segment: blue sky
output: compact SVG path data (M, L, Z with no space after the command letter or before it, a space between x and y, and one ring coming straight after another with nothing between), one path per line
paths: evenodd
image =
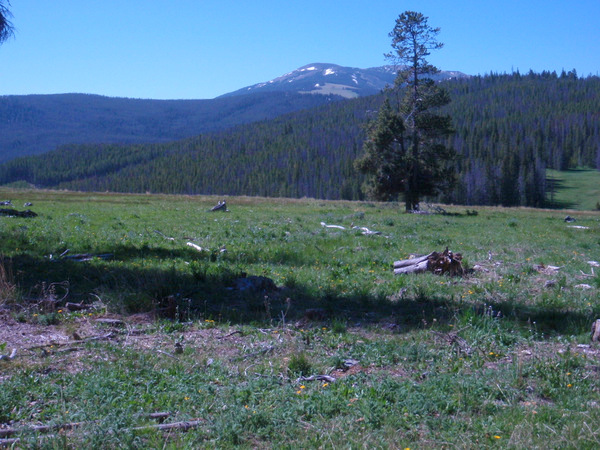
M429 18L429 25L442 28L439 38L446 46L430 55L430 62L444 70L457 70L470 74L501 72L576 69L579 75L600 75L600 0L468 0L370 1L256 0L11 0L12 21L16 29L16 36L0 46L0 95L45 94L74 92L133 98L202 99L210 98L256 83L269 80L306 64L319 62L364 68L386 64L383 54L391 50L389 34L399 13L408 10L419 11Z

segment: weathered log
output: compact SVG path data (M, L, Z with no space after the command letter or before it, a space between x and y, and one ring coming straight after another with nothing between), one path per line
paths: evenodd
M395 261L393 264L394 269L395 269L407 266L415 265L430 258L435 252L429 253L431 254L415 257L410 259L398 261Z
M211 212L218 211L228 211L227 207L226 202L224 199L222 202L220 201L210 210Z
M421 273L425 272L429 270L429 262L426 258L416 263L409 265L402 266L394 269L394 274L398 275L401 274L417 273Z
M462 256L459 252L455 254L446 248L443 253L433 252L428 255L413 258L406 260L394 262L394 274L421 273L427 271L437 274L462 275L464 271L461 264Z

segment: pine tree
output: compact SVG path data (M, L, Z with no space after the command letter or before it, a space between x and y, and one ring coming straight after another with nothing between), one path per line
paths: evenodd
M12 15L6 5L11 5L7 0L6 2L0 1L0 43L6 40L13 35L14 31L12 24L9 19Z
M390 101L386 102L374 124L370 127L369 136L364 146L364 156L357 161L357 168L369 176L366 187L366 194L379 200L391 200L403 191L407 212L417 209L422 197L448 190L455 184L456 178L450 164L455 158L455 152L442 144L453 131L450 116L439 114L437 110L450 102L449 94L429 77L440 70L426 62L426 58L432 49L439 49L444 45L436 40L440 28L431 28L422 14L406 10L396 21L396 26L390 34L394 51L387 55L402 67L397 76L394 87L389 90L388 95L399 99L394 109Z

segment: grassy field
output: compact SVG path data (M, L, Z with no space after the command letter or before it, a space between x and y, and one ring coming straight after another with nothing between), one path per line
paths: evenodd
M444 447L597 448L600 443L600 344L590 342L590 324L600 316L600 281L593 263L600 261L600 212L451 207L446 215L403 215L403 205L302 200L227 198L230 212L208 212L218 198L150 195L128 195L2 190L0 194L18 207L30 201L37 218L0 217L0 317L0 354L9 355L15 347L17 355L0 363L0 442L24 447L95 448L269 448L440 448ZM461 254L468 273L459 278L424 274L394 276L392 261L447 248ZM265 277L256 289L245 289L242 280ZM365 236L351 225L381 231L381 235ZM162 431L153 413L164 413ZM323 227L320 222L344 226L345 230ZM67 303L81 304L85 309L68 308ZM187 432L175 426L189 421ZM566 213L578 222L564 223Z
M548 198L556 208L570 208L578 210L597 210L600 203L600 171L591 169L574 169L565 171L547 170L548 180L550 181L550 185L554 184L555 188L554 192L549 188Z

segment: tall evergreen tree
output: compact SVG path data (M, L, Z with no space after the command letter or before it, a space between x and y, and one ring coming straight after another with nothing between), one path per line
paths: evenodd
M12 15L6 6L11 4L7 1L6 2L0 1L0 44L6 40L13 35L14 31L12 24L9 19Z
M357 161L357 168L369 176L366 193L379 200L388 200L403 192L407 211L418 209L419 201L425 196L449 189L455 184L456 178L450 163L456 158L454 151L442 144L453 131L450 116L439 114L437 110L450 102L449 94L432 80L430 76L440 71L426 61L430 51L442 48L443 44L436 40L440 29L428 26L428 18L417 12L407 11L399 16L391 33L393 52L385 56L396 62L400 68L394 86L388 93L398 99L395 108L388 102L370 129L369 136L364 146L364 156Z
M392 109L389 99L386 99L378 114L377 119L369 123L366 140L363 145L364 156L356 160L355 166L358 170L369 175L363 187L365 194L370 198L383 201L393 200L397 197L398 193L403 191L407 174L405 168L405 158L406 150L403 146L405 129L403 121L400 115Z

